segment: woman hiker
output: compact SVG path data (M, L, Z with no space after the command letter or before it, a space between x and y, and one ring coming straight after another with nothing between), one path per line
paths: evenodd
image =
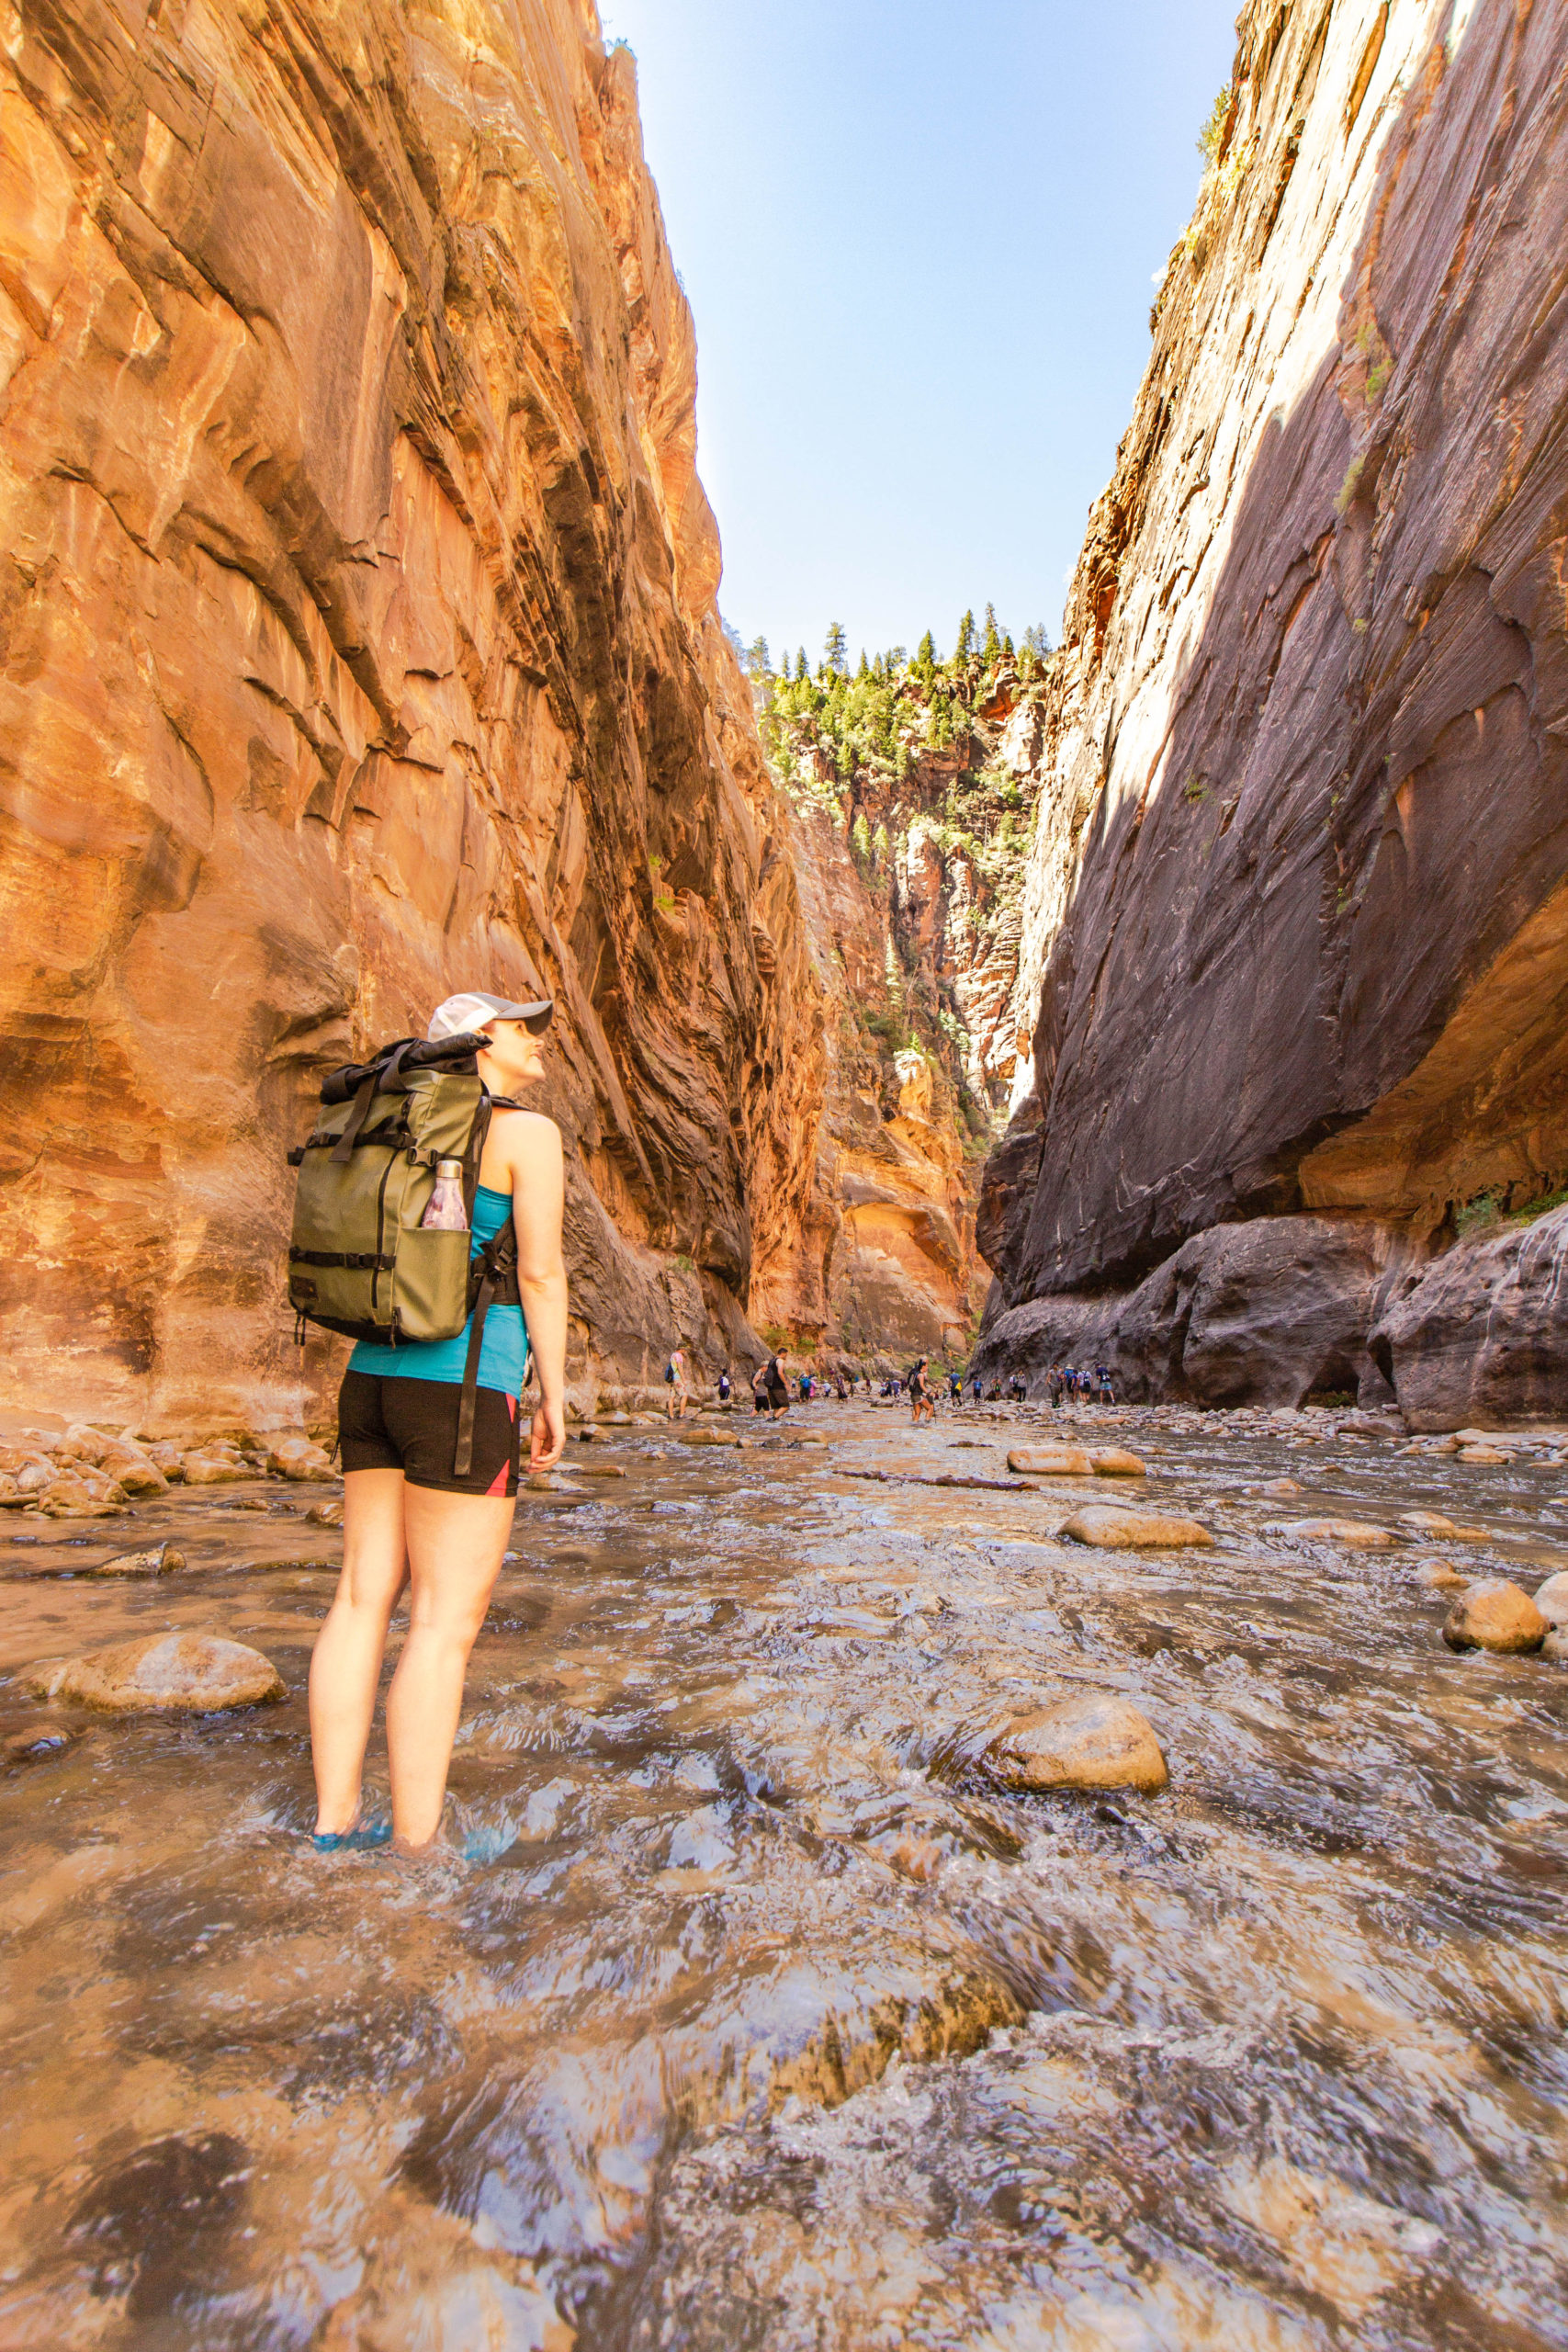
M521 1306L491 1305L482 1331L470 1474L452 1476L468 1332L438 1342L355 1346L340 1391L339 1429L344 1476L344 1564L335 1599L316 1642L310 1675L310 1713L318 1801L317 1844L329 1849L354 1835L359 1824L362 1770L391 1612L406 1585L411 1588L408 1634L386 1699L394 1839L404 1851L428 1848L440 1826L468 1656L487 1610L513 1523L518 1481L520 1398L530 1349L541 1390L530 1433L529 1469L541 1471L560 1457L565 1442L563 1392L568 1292L562 1256L563 1159L559 1129L547 1115L496 1108L485 1140L472 1215L475 1250L513 1224ZM477 1056L478 1074L492 1096L503 1097L543 1075L541 1037L549 1009L469 992L446 999L431 1017L430 1039L481 1031L490 1042Z

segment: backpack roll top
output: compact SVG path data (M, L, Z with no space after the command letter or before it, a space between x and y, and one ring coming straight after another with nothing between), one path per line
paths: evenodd
M471 1227L480 1159L492 1105L473 1062L479 1038L440 1040L440 1059L423 1041L402 1040L367 1064L332 1073L324 1084L316 1125L307 1142L289 1157L299 1170L288 1261L288 1299L297 1316L348 1337L384 1344L451 1339L462 1330L469 1315L471 1231L422 1227L442 1158L461 1162L464 1204Z

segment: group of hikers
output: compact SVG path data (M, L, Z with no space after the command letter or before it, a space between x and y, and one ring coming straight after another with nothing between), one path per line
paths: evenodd
M777 1419L795 1399L804 1404L829 1395L843 1402L861 1393L890 1402L907 1395L915 1422L934 1418L939 1396L956 1408L964 1405L966 1386L976 1407L984 1402L1026 1402L1029 1389L1022 1376L1015 1371L1005 1383L994 1375L987 1386L979 1374L966 1374L955 1369L933 1373L928 1355L920 1355L905 1374L886 1373L874 1385L872 1374L848 1374L840 1364L822 1375L803 1368L792 1379L784 1371L777 1351L758 1365L749 1380L755 1411ZM1097 1364L1092 1374L1085 1368L1052 1364L1044 1381L1045 1396L1055 1410L1070 1398L1111 1406L1115 1401L1109 1367ZM683 1350L676 1348L665 1366L667 1419L683 1420L691 1402L691 1385ZM733 1403L734 1385L728 1366L717 1375L717 1400L722 1408Z

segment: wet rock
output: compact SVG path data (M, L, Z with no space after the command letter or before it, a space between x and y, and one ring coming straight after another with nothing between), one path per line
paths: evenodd
M1066 1521L1058 1532L1066 1539L1097 1548L1134 1549L1212 1546L1215 1540L1211 1531L1191 1519L1137 1512L1108 1505L1088 1505Z
M1458 1456L1460 1462L1472 1465L1493 1466L1504 1466L1511 1462L1512 1456L1490 1445L1472 1445L1461 1447Z
M1323 1518L1299 1522L1275 1523L1265 1532L1292 1541L1332 1544L1338 1548L1357 1550L1389 1549L1400 1540L1393 1530L1376 1523L1337 1518Z
M1088 1476L1094 1475L1092 1462L1088 1451L1061 1446L1032 1447L1009 1451L1007 1461L1009 1469L1018 1475L1042 1476Z
M99 1479L91 1487L83 1479L60 1477L37 1491L37 1505L44 1515L56 1520L90 1520L125 1514L130 1501L120 1486Z
M1297 1495L1303 1491L1300 1483L1287 1476L1261 1483L1255 1487L1250 1487L1245 1490L1250 1493L1278 1497L1286 1497Z
M266 1467L273 1474L296 1482L330 1481L334 1476L332 1461L323 1449L303 1435L278 1440L267 1453Z
M1534 1596L1535 1606L1553 1631L1568 1631L1568 1571L1560 1571L1546 1578L1536 1589Z
M1470 1580L1450 1562L1440 1557L1433 1556L1415 1562L1412 1572L1416 1582L1429 1589L1440 1590L1455 1590L1463 1589Z
M344 1505L342 1497L332 1500L314 1504L305 1512L307 1522L329 1529L340 1528L344 1525Z
M686 1444L691 1446L739 1448L743 1442L739 1434L727 1430L676 1423L671 1432Z
M152 1712L213 1713L275 1701L283 1697L283 1682L272 1662L257 1650L228 1639L193 1633L168 1633L37 1666L23 1678L35 1694L60 1703L73 1703L113 1713Z
M167 1540L147 1549L116 1555L92 1567L88 1573L96 1577L153 1577L184 1569L187 1566L186 1555Z
M227 1453L192 1451L182 1457L181 1468L184 1482L190 1487L246 1480L254 1475L250 1467L236 1455Z
M1413 1534L1451 1538L1459 1532L1455 1522L1447 1515L1440 1512L1422 1510L1415 1510L1399 1513L1397 1521L1398 1527Z
M1500 1654L1519 1654L1540 1649L1550 1629L1548 1621L1528 1594L1509 1580L1498 1578L1473 1582L1455 1601L1443 1626L1443 1637L1450 1650L1464 1651L1479 1648Z
M1146 1464L1136 1455L1122 1448L1111 1448L1090 1453L1089 1460L1095 1476L1139 1477L1147 1476Z
M1539 1656L1560 1662L1568 1661L1568 1628L1554 1627L1549 1631L1542 1643Z
M985 1766L1004 1786L1021 1791L1068 1788L1100 1789L1132 1788L1149 1794L1168 1785L1168 1769L1151 1724L1136 1707L1114 1694L1083 1693L1013 1717L988 1741L982 1754Z
M594 1461L591 1463L580 1463L574 1466L578 1476L600 1479L625 1479L628 1475L626 1468L619 1464Z
M41 1760L62 1752L75 1742L81 1735L72 1728L46 1719L25 1724L15 1728L6 1736L0 1751L7 1767L19 1766Z

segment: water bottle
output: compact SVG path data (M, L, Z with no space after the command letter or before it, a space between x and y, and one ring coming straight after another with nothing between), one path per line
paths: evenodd
M438 1160L435 1185L421 1221L423 1228L458 1231L468 1230L468 1223L463 1199L461 1161L453 1158Z

